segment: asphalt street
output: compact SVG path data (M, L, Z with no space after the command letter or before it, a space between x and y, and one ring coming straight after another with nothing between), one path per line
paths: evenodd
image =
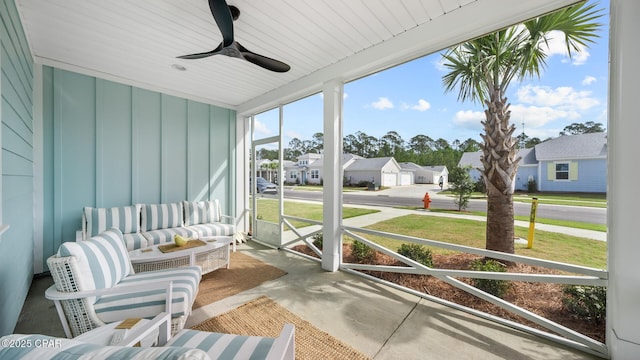
M409 206L422 207L425 194L429 194L431 201L430 206L434 208L447 209L458 209L452 197L439 194L440 190L439 185L425 184L419 184L406 186L396 187L378 191L371 191L343 192L343 203L347 204L381 206ZM607 224L607 213L606 208L600 208L581 206L571 206L538 204L536 216L542 218L598 224ZM309 191L291 188L285 188L284 194L285 198L315 201L322 201L322 191ZM517 216L529 216L531 212L531 205L527 203L514 202L514 211ZM471 199L467 211L486 211L486 201Z

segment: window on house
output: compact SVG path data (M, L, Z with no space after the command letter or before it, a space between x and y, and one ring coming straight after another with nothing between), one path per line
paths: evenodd
M568 180L569 178L569 163L556 163L555 166L555 172L556 174L555 179L558 180Z
M311 179L319 179L319 170L311 170Z
M297 171L291 171L290 174L290 178L295 179L297 178Z

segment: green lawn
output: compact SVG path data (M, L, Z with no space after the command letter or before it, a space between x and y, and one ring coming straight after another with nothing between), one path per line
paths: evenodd
M290 201L284 201L284 214L297 217L318 221L322 221L323 215L323 208L321 204L315 204ZM258 211L258 217L263 220L277 223L279 219L278 201L271 199L259 199L257 207ZM373 213L379 212L378 210L349 207L345 206L343 209L343 219ZM297 228L310 225L309 223L305 223L298 221L292 221L292 224Z
M374 230L411 236L479 248L485 248L485 241L486 223L482 221L419 215L407 215L374 224L366 228ZM516 254L555 261L597 268L606 268L607 252L607 244L604 242L561 234L536 230L532 249L527 249L525 244L515 244ZM318 204L289 201L284 201L284 214L318 221L322 220L322 205ZM278 201L271 199L258 199L258 216L265 221L278 222ZM394 251L401 245L401 241L375 236L366 236L371 240ZM364 209L345 206L343 210L343 219L377 212L377 210ZM529 228L515 227L516 237L527 239ZM297 228L311 225L307 222L292 221L293 226ZM438 248L432 248L433 253L451 253L451 251Z
M377 223L366 228L374 230L400 234L439 241L480 248L485 248L485 241L486 223L481 221L426 216L420 215L408 215ZM515 244L516 254L555 261L597 268L606 268L607 250L606 242L587 239L567 235L536 230L532 249L527 249L525 244ZM401 241L375 236L366 236L371 240L395 251L401 245ZM528 229L521 227L515 227L516 236L527 239ZM436 248L432 248L433 253L451 253L451 251Z

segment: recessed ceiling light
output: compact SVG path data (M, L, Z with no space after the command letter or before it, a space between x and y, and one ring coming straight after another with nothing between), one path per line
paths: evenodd
M186 67L183 66L179 64L172 64L171 67L176 70L181 71L185 71L187 70Z

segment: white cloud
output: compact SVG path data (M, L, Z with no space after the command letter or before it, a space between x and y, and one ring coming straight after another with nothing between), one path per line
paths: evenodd
M510 106L511 114L511 122L519 128L524 121L526 128L530 129L542 127L554 121L563 119L574 120L580 118L580 113L576 111L559 109L549 106L540 106L516 104Z
M485 115L483 111L461 110L455 113L453 120L454 125L457 127L462 127L462 128L478 130L482 129L481 121L485 120Z
M411 106L411 109L423 112L431 108L431 104L425 100L424 99L420 99L419 101L418 99L418 104Z
M445 72L448 71L448 68L443 65L447 62L446 61L443 56L439 56L436 61L435 59L432 63L435 69L441 72Z
M564 35L561 31L552 31L548 34L547 39L548 39L547 44L542 44L542 48L547 49L547 53L549 57L556 55L560 55L566 58L562 62L567 62L571 61L575 65L580 65L584 64L590 55L590 54L585 46L578 44L579 51L573 51L572 58L569 58L566 44L565 40Z
M570 87L558 87L554 89L549 87L525 85L517 90L517 98L519 102L536 106L545 107L555 107L561 110L572 112L576 112L585 111L600 104L599 100L591 96L591 91L578 91Z
M563 110L548 106L538 106L530 105L516 104L509 107L511 113L509 122L518 128L515 133L520 134L523 121L525 124L525 133L530 137L538 137L542 139L552 136L558 136L559 130L541 129L551 122L562 120L566 120L573 122L580 117L579 112ZM461 110L456 112L453 119L453 123L456 127L484 132L481 122L485 120L485 115L483 111Z
M591 76L585 76L585 77L582 81L582 85L586 86L594 83L598 80L595 77Z
M289 130L287 132L286 130L284 136L289 138L289 140L296 138L300 140L303 140L303 135L295 131Z
M387 98L385 97L380 97L379 96L378 101L371 103L371 106L376 109L381 110L390 109L394 107L393 103Z
M254 130L257 134L258 133L265 135L270 135L272 132L265 124L261 122L256 118L255 120L254 118Z
M427 101L423 99L419 99L417 103L417 104L412 105L404 102L401 103L400 107L403 111L406 110L414 110L418 111L423 112L430 109L431 108L431 104Z
M571 123L581 122L588 112L601 107L601 101L594 97L590 91L579 91L571 87L560 87L554 88L543 86L526 85L516 90L515 102L510 105L510 123L516 127L516 135L522 132L523 122L526 136L544 139L557 136L564 126ZM485 118L483 111L462 110L455 113L453 122L456 127L483 131L481 123Z

